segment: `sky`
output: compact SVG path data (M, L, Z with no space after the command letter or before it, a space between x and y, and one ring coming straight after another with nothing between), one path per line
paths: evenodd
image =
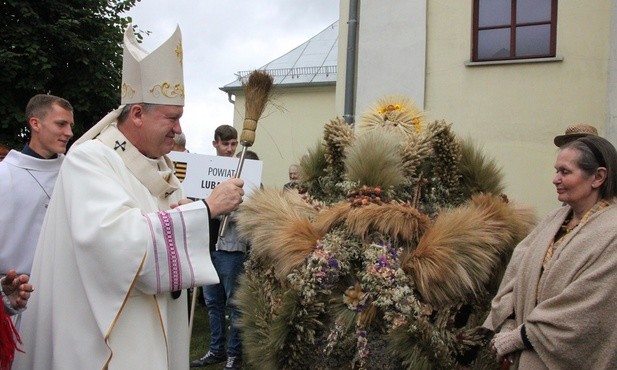
M234 111L226 93L218 89L233 81L237 72L254 70L281 56L310 39L339 18L339 1L333 0L141 0L127 14L140 30L151 32L144 37L142 46L148 51L154 50L173 33L177 24L182 32L184 64L185 104L181 125L187 137L187 147L191 152L214 155L215 151L211 144L215 128L221 124L232 124Z

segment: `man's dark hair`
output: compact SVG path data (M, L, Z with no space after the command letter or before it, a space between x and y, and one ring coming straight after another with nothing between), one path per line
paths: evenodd
M228 125L222 125L218 127L217 127L214 134L214 140L217 141L226 141L236 139L238 138L237 130L232 126Z
M256 152L250 150L246 150L245 155L245 159L258 160L259 160L259 157ZM240 157L241 153L242 152L238 152L238 154L236 154L236 157Z

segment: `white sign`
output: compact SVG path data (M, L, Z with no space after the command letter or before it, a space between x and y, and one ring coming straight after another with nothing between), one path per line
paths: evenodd
M235 177L236 170L239 162L239 158L206 155L193 153L172 151L167 155L174 163L176 176L180 179L185 196L202 199L210 195L215 186L227 179ZM255 160L245 159L240 177L245 182L243 188L245 195L249 195L253 191L260 188L263 164L261 160Z

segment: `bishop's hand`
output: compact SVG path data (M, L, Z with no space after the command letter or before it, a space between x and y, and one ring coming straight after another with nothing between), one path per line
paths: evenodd
M210 217L214 218L220 215L228 214L237 209L242 202L242 198L244 194L243 188L244 182L242 179L232 178L218 184L209 196L205 200L210 210Z

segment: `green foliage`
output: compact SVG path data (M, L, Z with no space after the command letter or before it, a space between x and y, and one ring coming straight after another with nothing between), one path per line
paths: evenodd
M453 369L458 367L479 370L494 367L494 357L477 357L477 352L483 350L488 347L486 332L481 326L486 317L486 313L490 306L490 298L485 295L473 303L475 307L461 303L434 311L428 316L409 316L408 320L414 325L397 327L389 333L389 349L394 354L401 356L403 365L407 369ZM466 323L461 327L460 316L465 316Z
M122 68L122 40L123 32L130 19L122 14L134 6L137 0L4 0L0 6L2 16L0 20L2 35L0 39L0 83L4 88L0 98L0 115L1 119L0 142L19 149L28 140L28 132L25 128L24 110L29 98L38 93L48 93L62 97L70 101L74 108L75 127L74 132L77 138L107 113L118 106Z

